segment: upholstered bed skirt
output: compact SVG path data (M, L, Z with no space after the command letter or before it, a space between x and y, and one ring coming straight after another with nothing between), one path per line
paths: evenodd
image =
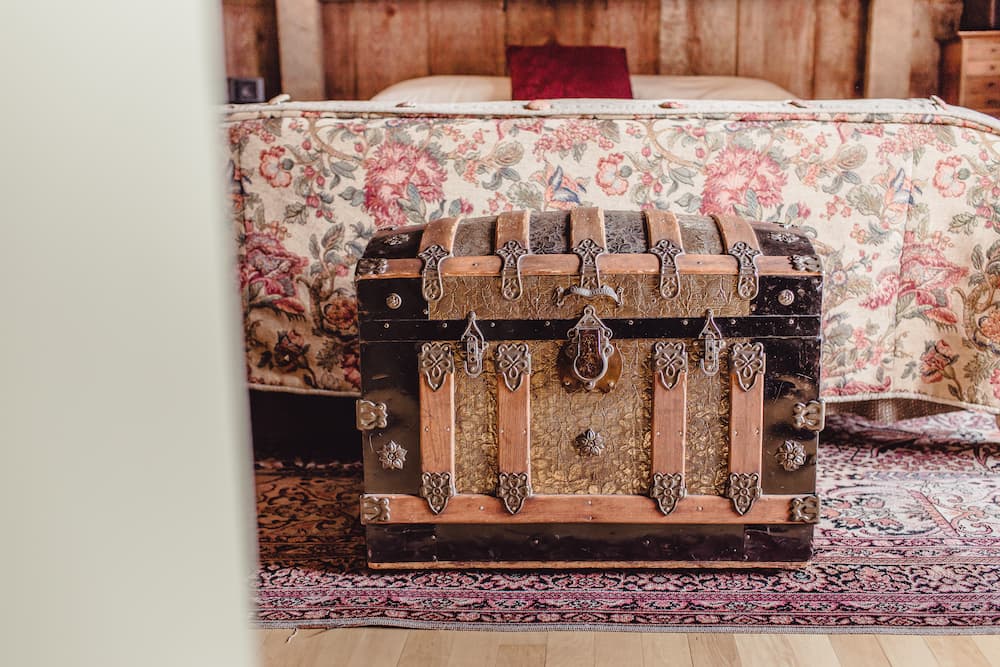
M234 238L244 310L248 381L255 388L324 394L354 395L359 383L354 266L375 229L421 222L444 215L488 215L515 208L549 210L587 204L613 210L659 208L702 214L730 213L800 227L811 237L824 262L826 277L822 394L830 402L907 399L1000 412L1000 123L992 118L932 101L759 102L564 101L527 107L518 103L397 106L391 103L305 103L226 108L224 124L228 139Z

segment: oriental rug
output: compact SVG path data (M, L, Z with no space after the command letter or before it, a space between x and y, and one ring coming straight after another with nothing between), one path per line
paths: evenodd
M328 627L386 625L416 628L530 630L577 629L581 630L877 632L1000 632L1000 435L991 416L960 411L883 427L842 415L831 416L819 453L819 490L823 504L813 561L796 570L432 571L375 572L365 568L364 536L357 517L362 474L359 463L258 461L256 475L260 564L257 581L258 623L264 627Z

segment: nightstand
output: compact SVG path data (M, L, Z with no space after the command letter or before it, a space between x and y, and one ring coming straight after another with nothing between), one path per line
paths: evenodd
M992 31L960 31L957 38L944 46L941 64L941 96L948 102L1000 117L1000 30Z

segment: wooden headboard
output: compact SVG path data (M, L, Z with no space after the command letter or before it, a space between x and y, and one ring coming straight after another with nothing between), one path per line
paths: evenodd
M269 93L288 92L296 99L366 99L387 86L404 79L435 74L504 75L507 44L541 44L553 38L563 44L604 44L627 47L631 73L740 75L767 79L805 98L890 97L925 96L938 93L939 41L953 37L963 5L959 0L223 0L227 71L230 76L264 76Z

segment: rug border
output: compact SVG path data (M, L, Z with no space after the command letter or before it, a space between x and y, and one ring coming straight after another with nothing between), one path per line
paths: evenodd
M368 627L427 630L507 632L537 632L560 631L665 633L792 634L832 635L837 634L946 635L1000 635L1000 625L989 625L970 627L955 627L925 626L902 628L866 625L824 627L733 625L666 625L535 623L526 624L480 623L461 623L437 621L420 621L398 620L373 617L338 620L332 619L302 623L291 621L255 621L256 628L266 630L276 629L301 630L316 629L320 630Z

